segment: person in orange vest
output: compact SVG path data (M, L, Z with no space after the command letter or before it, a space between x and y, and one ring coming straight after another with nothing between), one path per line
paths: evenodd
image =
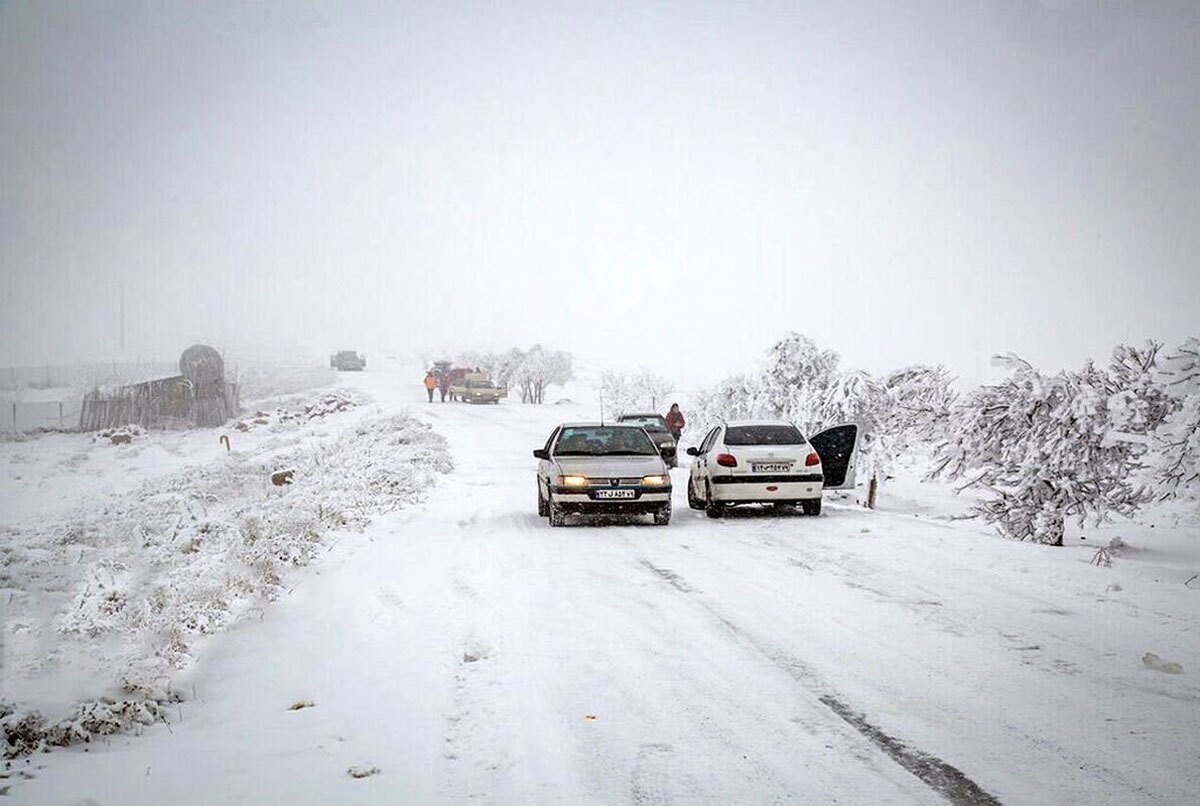
M432 371L428 371L423 382L428 394L428 402L432 403L433 401L434 390L439 386L436 378Z

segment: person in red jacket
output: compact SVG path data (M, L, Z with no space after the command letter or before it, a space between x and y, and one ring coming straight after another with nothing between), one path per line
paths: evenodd
M678 443L681 433L685 426L685 419L679 407L679 403L673 403L665 417L666 426Z
M442 403L445 403L451 386L451 379L449 373L443 373L439 379L439 385L438 383Z

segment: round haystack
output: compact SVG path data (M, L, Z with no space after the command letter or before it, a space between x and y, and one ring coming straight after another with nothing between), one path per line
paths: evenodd
M207 345L196 344L183 351L179 361L180 373L191 382L195 391L220 389L224 381L224 370L222 357L215 349Z

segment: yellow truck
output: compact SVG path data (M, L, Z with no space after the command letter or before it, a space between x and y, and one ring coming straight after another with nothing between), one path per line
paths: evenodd
M498 404L501 399L507 397L507 389L496 384L484 374L473 373L467 374L452 382L449 390L452 400L470 403L485 403Z

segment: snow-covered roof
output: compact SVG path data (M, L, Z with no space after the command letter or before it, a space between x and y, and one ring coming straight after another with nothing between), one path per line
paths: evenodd
M729 427L776 426L781 425L795 427L793 423L785 420L736 420L734 421L728 421L724 424Z

